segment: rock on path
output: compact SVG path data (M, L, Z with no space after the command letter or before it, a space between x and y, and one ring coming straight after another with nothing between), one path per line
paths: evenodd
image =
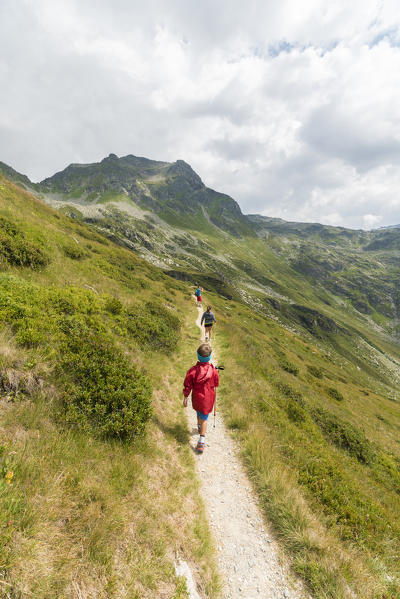
M201 483L201 491L217 550L218 567L224 586L222 594L223 599L299 599L306 596L302 591L300 584L293 585L290 581L287 568L281 563L278 546L264 522L249 480L238 456L238 449L229 435L219 414L217 413L215 430L213 427L214 417L210 415L206 440L206 448L203 455L196 455L196 470ZM188 413L189 425L192 432L191 445L194 451L198 439L196 414L189 402ZM200 308L196 324L200 327L202 311ZM216 363L215 352L213 356Z

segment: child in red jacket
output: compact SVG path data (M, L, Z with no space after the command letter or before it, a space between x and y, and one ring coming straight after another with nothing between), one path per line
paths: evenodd
M204 343L199 346L197 353L198 362L187 371L185 379L183 392L184 396L183 404L186 408L188 404L188 396L192 391L192 405L197 413L198 428L200 436L196 449L199 453L203 453L205 446L205 438L207 427L208 414L212 412L215 400L215 389L219 384L219 375L217 370L211 363L212 348L209 344Z

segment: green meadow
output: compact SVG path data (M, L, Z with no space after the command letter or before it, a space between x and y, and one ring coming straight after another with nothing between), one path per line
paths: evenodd
M1 354L0 469L0 588L3 597L75 597L186 597L185 583L175 575L174 561L179 557L192 563L207 596L216 597L218 586L211 540L193 472L193 462L184 415L178 400L184 368L192 359L194 340L182 335L191 305L185 288L135 256L81 224L61 215L1 178L0 183L1 266L0 281Z
M139 219L107 205L119 191L103 192L104 213L95 218L85 216L87 201L55 211L4 179L0 179L0 249L1 387L1 533L3 559L0 582L10 597L67 597L80 593L90 597L186 597L185 583L174 575L174 560L181 557L190 563L205 597L217 597L220 589L213 545L198 492L186 421L181 406L181 383L198 341L192 295L195 282L202 285L217 317L215 344L220 363L226 365L218 398L226 422L239 446L261 506L294 570L315 599L400 599L400 421L398 315L400 304L397 233L356 231L239 215L232 199L202 187L195 174L179 161L170 166L128 157L121 159L121 177L134 167L133 178L146 174L147 196L135 178L137 206L149 212ZM87 182L84 170L78 168L79 179L65 193L82 194ZM60 194L68 182L68 168L52 184ZM107 158L104 177L118 158ZM97 165L90 165L88 177L98 177ZM41 194L51 188L51 181L40 184ZM163 270L151 265L150 261L164 263Z
M293 569L305 580L314 598L355 596L369 598L399 597L400 505L400 452L398 434L400 427L400 406L390 398L390 386L385 390L380 382L346 361L325 342L313 343L258 315L242 304L226 303L216 296L211 300L219 317L217 335L220 361L225 364L223 386L219 395L226 422L241 446L243 459L249 471L266 516L272 523L285 549L291 556Z

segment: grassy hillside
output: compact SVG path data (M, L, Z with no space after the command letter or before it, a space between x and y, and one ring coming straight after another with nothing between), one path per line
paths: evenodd
M93 522L77 534L77 527L55 529L64 516L50 517L36 525L18 524L28 541L12 543L12 534L4 541L10 556L6 580L17 581L21 573L14 565L27 559L28 547L36 547L33 556L41 556L40 525L50 526L75 549L85 542L82 588L88 589L95 579L104 596L124 596L126 582L120 570L120 554L141 582L129 596L178 596L180 587L171 570L174 550L202 567L201 577L211 597L218 587L210 562L208 532L191 513L197 494L178 397L180 382L196 342L189 292L193 283L202 284L217 316L217 349L226 366L220 398L226 420L243 449L243 456L266 514L291 559L294 571L304 578L314 598L400 599L400 451L399 447L400 409L398 386L400 380L398 230L367 232L250 217L251 231L223 226L234 214L217 201L223 220L202 200L192 204L185 189L178 195L175 177L195 195L201 183L179 161L166 189L159 191L160 179L147 182L147 204L133 194L128 203L111 198L75 200L61 190L56 202L69 217L53 212L2 180L2 288L0 312L4 326L3 388L6 396L3 488L18 491L10 505L24 498L23 514L44 512L43 505L61 504L60 493L65 493L79 522L82 517L88 469L94 478L89 512L116 525L115 538L99 567L87 540L87 530L98 530ZM57 558L49 557L49 580L69 590L74 581L66 576L58 583ZM114 490L113 467L121 469L124 492ZM121 532L129 529L134 538L127 550L121 548ZM53 454L61 456L47 470L34 466ZM159 531L149 525L154 515L167 514ZM41 484L29 486L33 471L44 473ZM77 468L80 484L64 488ZM32 465L24 449L28 438L34 456ZM140 557L144 546L150 551L146 569ZM40 596L58 596L50 585ZM127 390L119 366L130 375ZM150 210L162 196L165 208ZM155 554L151 548L159 539L163 547ZM107 492L97 494L105 475ZM136 528L146 515L149 526ZM121 509L125 515L123 525L117 524ZM184 534L172 532L185 522ZM67 545L61 555L76 554ZM110 401L109 388L119 389ZM158 495L159 478L164 494ZM146 494L152 493L150 510ZM106 376L102 356L107 358Z
M302 337L259 315L243 304L223 301L220 297L209 293L207 297L218 316L217 340L220 360L224 361L226 368L219 397L226 421L241 445L243 458L250 472L265 512L286 549L291 554L293 569L305 579L314 597L323 598L361 597L379 599L400 597L400 572L398 556L400 549L400 452L398 434L400 427L400 404L392 398L393 387L386 386L333 349L330 341ZM338 346L343 346L346 340L337 332Z
M0 298L1 337L0 374L1 399L0 496L1 597L151 597L186 598L184 582L175 576L174 561L178 555L191 563L208 597L215 596L217 586L211 542L198 495L184 416L178 398L185 365L192 363L195 337L183 333L191 308L184 285L174 283L158 270L79 223L62 216L3 179L0 179Z

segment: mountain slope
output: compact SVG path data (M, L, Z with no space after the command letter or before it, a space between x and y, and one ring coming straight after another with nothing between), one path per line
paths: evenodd
M400 291L397 245L400 239L399 230L356 231L317 224L295 223L254 215L244 216L234 200L206 188L196 173L183 160L172 164L129 156L122 158L111 155L99 163L88 165L71 165L61 172L37 185L36 194L75 219L88 222L115 242L130 248L177 279L202 284L229 299L237 299L293 330L325 340L339 331L346 331L346 344L333 340L337 350L382 381L397 380ZM360 361L357 356L360 337L368 346L368 359Z
M0 590L1 597L73 598L140 597L186 597L184 581L174 574L175 555L196 565L197 579L209 598L216 596L217 585L210 539L196 485L183 414L173 402L180 389L182 362L192 361L194 343L189 336L181 338L189 304L185 287L172 281L155 268L87 227L56 212L0 176L0 405L0 551L1 555Z
M87 230L83 220L107 238L111 248L115 242L161 266L171 277L150 266L149 278L162 281L153 295L168 293L179 303L180 293L199 281L206 288L205 297L217 314L219 357L226 365L220 397L225 419L242 446L245 459L266 514L292 558L293 569L305 579L314 598L353 597L381 599L385 593L398 599L399 503L400 457L398 434L400 427L400 406L398 388L400 377L400 350L398 340L398 254L395 231L350 231L342 228L280 221L258 216L242 217L251 230L249 234L212 223L208 209L198 212L197 192L202 189L196 176L177 174L178 183L184 185L183 197L174 192L174 182L166 181L168 211L154 192L145 204L135 193L106 196L99 190L91 200L85 191L51 191L41 188L42 197L72 217L63 221L78 231ZM386 235L393 236L382 248L370 247L376 241L387 240ZM140 299L142 292L139 282L134 294ZM88 186L84 175L82 186Z
M225 286L227 296L255 297L254 287L261 288L269 299L278 299L276 293L302 305L303 300L292 291L307 285L312 289L313 307L324 313L327 305L343 301L355 307L354 317L366 323L365 317L372 318L377 326L384 326L390 334L397 335L398 313L400 302L396 253L400 246L400 232L397 228L372 231L357 231L317 224L293 223L256 215L243 215L235 200L206 187L189 165L180 160L172 164L130 156L120 158L112 154L99 163L87 165L71 165L64 170L34 186L38 196L79 219L86 220L118 241L139 252L150 261L171 271L190 273L203 270L207 280L217 284L221 292ZM286 274L284 282L266 275L267 270ZM270 313L279 317L274 302L270 302ZM240 251L241 239L246 239L245 252ZM251 259L248 250L251 244L255 260Z
M177 217L192 218L192 222L200 226L207 226L207 217L216 226L225 228L235 235L246 233L251 235L251 230L237 203L228 196L214 191L206 187L198 176L188 164L181 160L172 163L158 162L129 155L120 159L113 153L99 163L87 165L72 164L63 171L41 182L37 189L44 194L58 194L65 197L92 202L108 202L113 200L130 199L142 208L151 210L159 214L168 222L174 222Z
M4 163L0 161L0 173L9 180L14 182L18 184L23 188L30 187L34 186L27 176L20 173L16 171L11 167Z

